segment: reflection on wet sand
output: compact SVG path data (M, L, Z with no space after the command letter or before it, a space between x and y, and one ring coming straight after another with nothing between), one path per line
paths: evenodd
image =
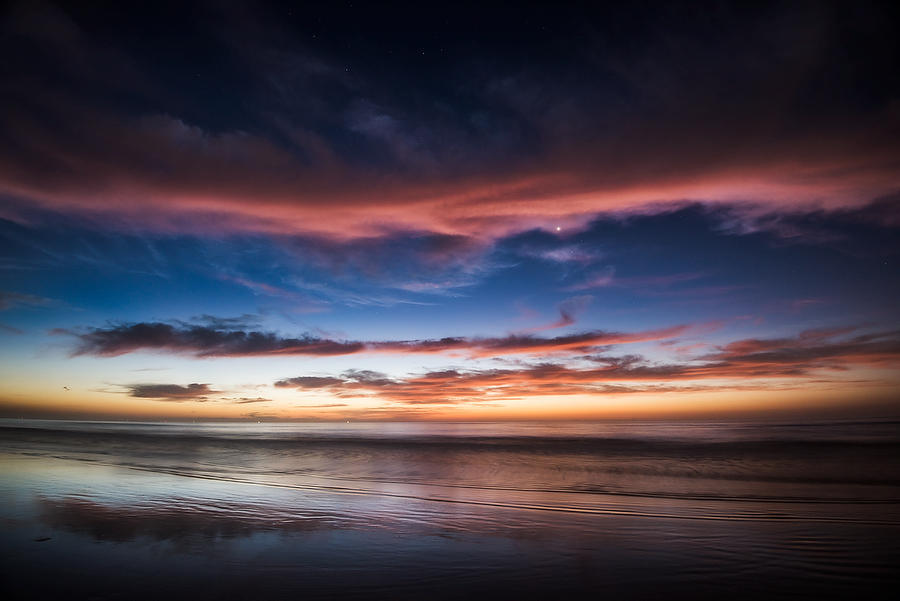
M873 598L900 585L900 506L895 438L876 428L844 441L836 430L767 442L770 430L742 430L738 437L702 427L697 440L674 440L661 432L593 436L582 427L545 429L539 437L500 425L493 435L455 437L445 431L383 434L368 428L353 435L296 427L242 433L237 427L173 428L138 426L118 425L63 432L17 429L0 436L0 519L4 527L0 547L6 598L249 599L322 598L456 599L468 596L513 599L572 597L656 598L661 590L672 599Z
M70 497L59 499L41 498L37 500L41 522L49 528L88 536L97 541L130 542L144 536L159 541L185 541L193 539L207 543L222 539L246 537L259 532L273 531L300 532L341 527L341 521L329 516L307 514L302 516L293 515L276 518L260 514L267 509L258 506L248 505L217 508L211 505L202 506L192 501L172 498L165 506L112 506L81 498Z

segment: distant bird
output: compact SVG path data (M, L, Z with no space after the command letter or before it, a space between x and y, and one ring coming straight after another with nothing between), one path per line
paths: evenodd
M63 386L63 389L67 391L68 391L71 389L67 386Z

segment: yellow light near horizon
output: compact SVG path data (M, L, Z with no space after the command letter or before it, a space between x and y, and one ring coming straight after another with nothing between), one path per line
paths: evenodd
M35 384L7 392L0 400L0 411L7 417L47 416L92 419L284 419L341 420L350 419L495 420L538 419L542 420L655 418L803 414L812 416L837 412L898 412L895 393L897 383L892 380L866 388L848 383L799 381L790 387L783 381L780 389L734 390L734 383L706 382L710 390L689 389L654 392L537 396L462 403L406 404L365 392L353 397L338 397L324 390L299 391L295 389L269 387L246 392L246 400L234 393L210 395L206 400L173 400L138 398L129 395L125 387L101 389L73 388L69 391ZM778 384L759 382L761 386ZM255 402L256 397L267 400Z

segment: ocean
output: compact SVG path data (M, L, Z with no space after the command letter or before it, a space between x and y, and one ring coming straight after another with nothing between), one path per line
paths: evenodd
M679 599L895 598L900 580L900 425L895 421L822 422L679 422L644 421L589 423L162 423L55 421L0 419L0 566L4 599L454 599L470 596L498 599L552 598Z

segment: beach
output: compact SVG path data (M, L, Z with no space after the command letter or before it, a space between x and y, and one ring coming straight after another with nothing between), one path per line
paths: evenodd
M648 598L663 592L671 598L810 598L887 597L899 582L895 570L900 553L900 483L895 423L887 422L799 424L716 423L342 424L157 424L5 420L2 427L3 582L11 598L183 598L206 599L312 598L454 598L474 594L506 599L554 596Z

